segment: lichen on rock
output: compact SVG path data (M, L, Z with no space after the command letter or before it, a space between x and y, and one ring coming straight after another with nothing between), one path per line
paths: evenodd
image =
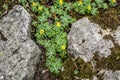
M0 54L0 80L33 80L34 75L35 71L36 65L39 61L39 58L41 51L31 38L30 32L31 28L31 17L29 13L21 6L19 5L15 5L12 10L10 10L8 14L3 17L0 21Z
M99 25L92 23L87 19L89 18L83 18L77 21L78 22L73 23L70 33L69 32L67 39L68 37L68 53L72 54L76 57L78 58L79 57L83 59L83 60L87 62L88 61L92 60L95 53L96 53L101 57L107 57L111 54L111 50L110 49L114 47L114 45L112 41L111 40L107 40L103 39L104 34L105 35L107 35L110 33L106 33L108 32L102 29L101 28Z

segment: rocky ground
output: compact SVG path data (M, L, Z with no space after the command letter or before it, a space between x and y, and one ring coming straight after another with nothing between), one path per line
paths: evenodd
M45 66L46 57L45 54L45 49L42 45L38 44L36 46L35 42L35 38L33 36L34 33L31 33L31 28L35 29L31 26L31 15L34 20L34 18L31 13L32 12L27 11L21 6L15 6L14 5L19 4L18 2L14 0L13 2L9 0L0 0L0 4L1 6L4 2L5 3L9 4L7 9L0 8L3 14L0 17L0 49L0 80L120 80L120 1L118 1L118 3L116 7L115 8L111 8L107 10L101 10L99 16L81 15L72 11L70 12L71 16L75 17L79 20L71 25L71 30L67 31L68 35L67 40L68 38L68 56L64 61L63 67L59 76L51 73L50 72ZM14 6L14 8L12 10L13 5Z

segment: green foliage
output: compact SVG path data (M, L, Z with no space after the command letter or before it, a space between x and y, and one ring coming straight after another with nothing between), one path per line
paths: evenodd
M98 8L101 9L107 9L108 7L108 5L103 1L105 0L95 0L95 2Z
M51 57L47 59L46 64L46 65L50 70L50 71L55 73L58 74L59 74L59 70L61 69L62 64L62 60L59 58L54 57L56 56L51 56Z
M82 14L90 14L94 15L98 14L100 9L106 9L110 6L114 6L118 3L117 2L116 0L108 0L109 2L109 4L106 3L105 0L79 0L73 3L67 3L63 1L65 0L55 0L54 2L54 6L52 6L51 11L51 12L55 13L56 11L57 14L61 14L65 11L67 11L67 12L71 10L72 9L73 9L77 12L81 13ZM20 2L25 8L26 6L27 0L18 0L19 4ZM32 11L37 11L35 12L39 11L34 7L32 7ZM36 0L29 0L30 3L31 1L31 3L35 1ZM60 4L60 2L61 1L64 3ZM38 3L37 1L37 5L41 5ZM62 11L63 9L64 7L64 11ZM45 9L47 9L46 7Z
M62 59L66 58L66 54L67 40L66 41L67 36L66 32L63 31L67 28L68 25L74 21L76 20L66 13L71 10L71 4L63 2L65 3L61 4L63 5L59 4L59 0L56 0L54 5L47 7L46 8L43 4L42 6L39 2L32 2L31 5L31 10L37 14L39 15L36 16L37 20L32 22L33 26L36 26L37 30L35 35L38 43L42 44L46 49L46 54L47 58L46 65L49 69L50 71L54 73L59 74L60 71L62 66Z
M109 0L109 5L111 6L115 6L117 3L117 1L115 0Z
M24 6L25 8L28 1L30 2L33 2L35 0L27 0L29 1L25 0L18 0L18 2Z
M79 0L81 1L76 1L78 2L73 3L73 9L77 12L81 13L82 14L89 14L95 15L100 12L98 11L101 9L106 9L110 6L106 3L105 2L104 0L94 0L96 1L88 0ZM112 6L115 6L116 4L116 0L109 0L109 4Z
M5 2L2 6L2 8L7 10L8 8L8 4L5 4Z
M27 1L28 0L18 0L19 4L20 2L25 8Z
M78 70L74 70L74 75L76 75L80 72Z

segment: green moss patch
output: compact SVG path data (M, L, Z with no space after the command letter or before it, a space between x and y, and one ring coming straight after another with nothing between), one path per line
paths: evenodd
M74 61L69 58L64 62L63 67L64 67L64 71L60 74L62 74L61 78L62 76L62 80L66 80L75 79L74 75L75 76L81 78L79 79L86 78L90 78L91 80L93 73L93 68L91 64L91 62L85 62L81 59L80 58L75 60L76 61ZM76 70L77 72L75 75Z
M120 15L119 17L120 11L120 7L117 8L116 9L112 8L110 9L105 11L101 11L100 14L94 17L94 16L89 17L91 21L98 24L104 29L111 28L109 29L116 30L117 28L120 24Z

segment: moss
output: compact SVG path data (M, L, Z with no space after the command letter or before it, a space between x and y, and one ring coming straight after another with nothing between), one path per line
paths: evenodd
M75 80L74 77L75 76L76 76L82 79L83 78L92 78L93 72L93 68L91 64L91 62L85 62L81 59L80 58L75 60L76 61L72 61L70 57L64 62L63 66L64 68L64 70L61 74L61 79L64 80L71 80L69 79ZM74 74L75 69L76 70L78 71L78 74Z
M94 56L94 60L96 61L96 69L102 70L101 69L115 70L120 70L120 46L117 44L115 44L114 43L115 47L111 49L111 55L106 58L101 58L97 55Z
M86 62L79 58L79 60L78 58L75 62L77 65L79 72L79 74L77 76L81 78L92 78L93 72L93 68L91 64L91 62Z
M112 53L106 60L106 61L108 64L107 68L108 66L108 69L115 70L120 70L120 46L118 44L114 44L115 46L115 47L111 49L111 53Z
M100 26L104 29L111 28L109 29L116 30L117 28L120 24L120 18L119 13L120 15L120 8L115 9L113 8L110 9L105 11L101 11L99 12L101 13L96 16L90 16L89 18L92 22L96 23L101 25Z
M66 80L73 79L73 77L74 73L73 75L75 68L74 62L69 58L63 63L64 71L62 71L60 75L61 75L61 79L60 77L61 80Z

